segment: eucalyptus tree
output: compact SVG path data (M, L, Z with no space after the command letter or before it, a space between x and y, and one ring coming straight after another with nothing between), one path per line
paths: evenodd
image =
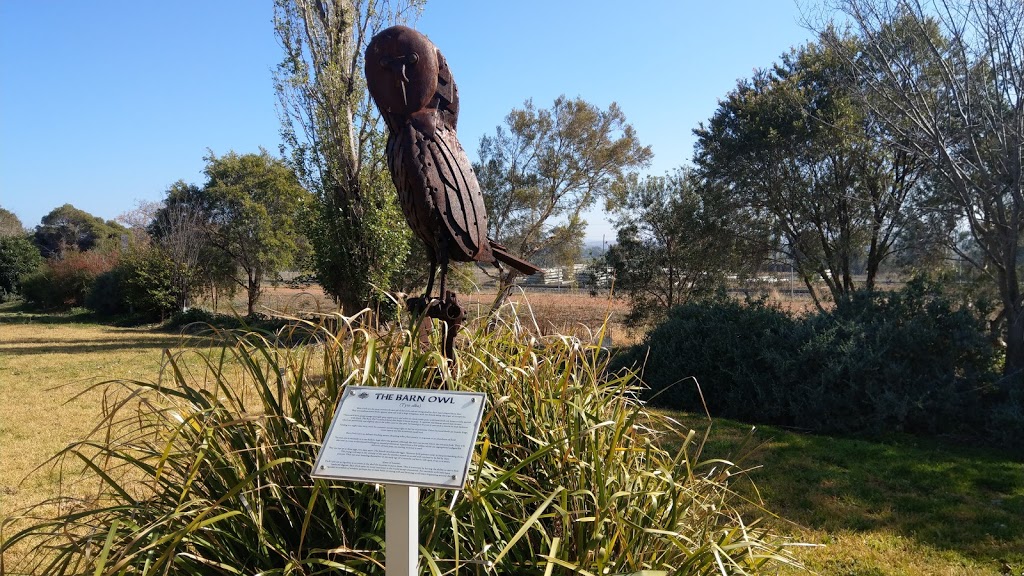
M495 134L482 137L479 150L480 162L474 166L487 204L490 236L527 261L542 251L557 260L572 262L580 255L586 222L581 215L599 199L624 186L629 175L649 163L652 153L649 146L643 146L619 106L614 103L604 110L580 98L570 99L563 95L557 98L549 109L538 109L530 99L505 117L505 127L497 127ZM499 289L494 308L500 305L520 272L508 268L498 275Z
M873 289L882 262L892 255L908 222L912 219L914 205L924 177L923 164L914 152L884 146L876 134L881 130L878 121L862 103L859 78L829 43L809 43L783 56L778 64L741 81L722 101L711 119L696 130L695 164L700 175L709 185L728 192L737 215L744 215L735 233L751 241L765 241L766 252L777 251L794 265L818 306L822 304L817 281L823 282L832 298L840 299L859 287L854 274L863 270L865 277L862 288ZM835 37L838 43L856 44L856 39Z
M938 177L931 203L934 209L956 225L949 227L947 247L996 286L1002 303L1000 315L1006 340L1006 374L1024 371L1024 291L1021 284L1022 238L1024 234L1024 195L1022 191L1024 144L1024 4L1017 0L834 0L833 5L843 12L862 41L857 49L843 52L869 91L868 105L884 124L889 146L924 158ZM958 235L966 230L971 242L964 242Z
M261 294L263 279L290 265L296 252L299 233L297 222L310 202L310 195L299 184L292 170L282 161L262 150L259 154L238 154L232 151L222 156L209 152L204 170L207 180L202 187L178 181L169 188L165 202L150 227L155 243L176 268L173 279L179 305L187 303L198 278L219 285L225 277L247 292L247 314L252 315Z
M305 221L306 233L313 251L312 264L321 286L350 314L372 302L374 290L387 288L409 252L409 237L384 160L385 130L366 91L363 70L364 48L374 34L385 27L416 17L424 2L420 0L274 0L274 31L283 49L283 57L274 74L284 144L282 148L303 186L316 197Z
M170 279L177 308L183 312L190 306L196 293L208 287L224 284L223 280L234 277L233 267L225 255L217 252L209 242L206 232L207 216L199 187L180 180L168 187L165 202L155 212L147 228L154 245L162 252L171 264ZM210 290L215 296L217 290Z

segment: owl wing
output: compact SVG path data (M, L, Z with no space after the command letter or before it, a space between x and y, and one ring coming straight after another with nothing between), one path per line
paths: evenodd
M422 139L411 126L407 125L389 135L386 152L389 170L398 195L399 204L408 225L415 235L424 243L431 262L437 262L438 242L436 231L436 217L432 198L424 185L425 181L422 175L422 165L416 162Z
M433 107L439 109L442 122L447 128L454 132L456 130L459 111L459 99L457 87L446 60L439 50L436 52L438 65L437 84L437 89L434 102L432 102Z
M422 134L421 170L426 186L433 200L436 213L444 232L450 237L450 256L453 260L494 262L486 235L488 224L483 197L471 164L452 129L438 128L431 135Z

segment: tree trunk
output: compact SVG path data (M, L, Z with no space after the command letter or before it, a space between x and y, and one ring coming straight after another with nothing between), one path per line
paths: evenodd
M508 298L510 288L514 285L516 277L519 275L519 272L511 268L506 271L499 273L498 282L498 290L495 299L492 303L491 308L486 315L493 320L496 316L497 312L504 304Z
M261 292L261 275L258 273L248 273L247 298L247 314L250 318L254 315L256 303L257 303Z
M1007 323L1006 332L1006 349L1003 376L1009 376L1016 375L1024 371L1024 312L1017 303L1005 303L1005 318Z

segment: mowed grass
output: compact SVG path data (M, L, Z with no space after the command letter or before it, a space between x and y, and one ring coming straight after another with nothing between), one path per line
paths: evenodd
M772 527L803 542L823 546L804 549L798 556L814 573L852 576L915 575L1024 575L1024 462L1012 455L907 436L894 436L880 442L804 434L718 419L713 422L704 457L740 460L751 473L734 487L753 503L761 503L773 514ZM696 429L708 429L708 419L675 412L674 417ZM798 573L784 569L783 574Z
M179 345L180 338L146 329L117 328L81 321L81 316L13 313L8 305L0 308L0 521L16 511L43 500L61 495L73 495L77 488L73 485L58 486L59 470L44 464L49 457L72 441L84 438L99 421L104 395L100 389L90 389L91 385L111 379L151 379L158 373L163 349ZM28 474L42 465L36 474Z

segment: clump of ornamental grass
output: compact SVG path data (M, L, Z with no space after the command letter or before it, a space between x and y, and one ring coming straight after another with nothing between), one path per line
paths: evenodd
M384 574L384 513L382 485L312 480L308 474L340 396L348 385L435 387L486 392L489 400L464 491L422 490L420 511L421 572L436 576L460 574L618 574L649 570L670 574L745 574L777 562L792 562L785 542L738 514L727 482L737 470L727 461L702 462L695 432L681 432L674 421L646 410L636 397L640 383L634 373L608 374L606 352L571 336L531 336L515 325L471 324L459 338L457 360L449 364L434 350L420 351L416 336L405 330L372 331L349 319L336 317L320 324L297 322L284 333L219 331L220 346L169 353L156 381L119 382L94 436L66 448L56 459L84 464L84 471L64 482L97 482L98 497L63 508L55 518L21 517L17 529L0 542L0 572L61 575L179 574L230 575ZM10 549L32 549L11 563ZM682 447L669 452L665 447L683 437Z

